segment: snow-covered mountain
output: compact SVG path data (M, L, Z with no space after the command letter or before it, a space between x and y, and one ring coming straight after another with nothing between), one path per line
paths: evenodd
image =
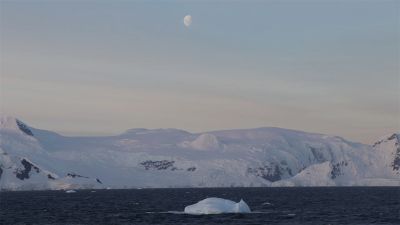
M400 185L400 134L392 134L382 138L372 146L351 142L338 137L270 127L264 128L217 131L195 134L175 129L131 129L117 136L95 137L66 137L53 132L36 129L15 118L2 116L0 120L0 189L9 190L92 188L178 187L219 187L242 186L314 186L357 185Z

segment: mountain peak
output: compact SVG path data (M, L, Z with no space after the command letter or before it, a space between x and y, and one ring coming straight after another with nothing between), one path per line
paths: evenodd
M1 115L0 118L0 128L5 129L14 129L18 128L16 121L18 120L19 121L17 118L11 116L5 115Z
M388 142L394 141L396 143L400 143L400 132L395 132L397 133L392 133L384 136L382 137L377 141L373 144L373 147L375 147L383 143Z
M382 138L373 145L374 150L375 149L382 154L382 157L386 158L389 162L390 166L394 172L398 175L400 175L400 133L392 133L394 134L387 135Z
M26 135L33 136L33 133L29 127L29 126L20 120L14 117L10 116L1 115L0 118L0 129L9 130L20 131L26 134Z

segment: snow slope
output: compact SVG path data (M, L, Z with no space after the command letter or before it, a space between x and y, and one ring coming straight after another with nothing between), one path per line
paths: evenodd
M299 186L400 185L400 159L399 134L393 134L383 137L372 146L347 141L339 137L330 136L278 128L264 128L218 131L195 134L175 129L131 129L117 136L94 137L66 137L50 131L36 129L15 118L3 116L0 119L0 189L11 190L55 189L105 188L166 187L220 187L243 186Z

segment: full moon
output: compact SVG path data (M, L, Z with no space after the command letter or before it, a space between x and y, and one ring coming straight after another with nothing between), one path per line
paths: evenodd
M187 27L189 27L191 25L192 21L192 16L190 15L186 15L183 20L184 25Z

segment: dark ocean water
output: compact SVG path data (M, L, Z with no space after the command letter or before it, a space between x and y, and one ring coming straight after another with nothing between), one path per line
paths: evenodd
M342 187L338 188L218 188L196 189L152 189L130 190L85 190L70 194L60 191L0 192L0 224L172 224L199 224L203 225L212 224L315 224L319 225L326 224L349 224L353 225L384 224L400 224L400 188L378 187ZM246 201L254 213L248 214L229 214L196 216L181 214L185 206L198 202L207 197L219 197L238 201L242 198Z

